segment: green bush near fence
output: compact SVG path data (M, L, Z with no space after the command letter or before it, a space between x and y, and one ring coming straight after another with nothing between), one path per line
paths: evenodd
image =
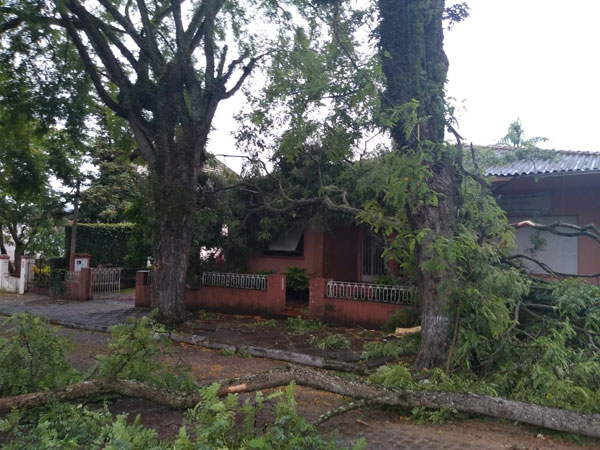
M125 267L123 266L143 267L147 261L143 260L133 262L128 260L126 265L126 258L129 253L129 244L132 234L134 225L131 223L121 223L117 224L78 224L77 229L77 238L76 253L87 253L91 254L91 262L92 268L101 265ZM71 225L64 228L66 237L65 244L67 262L69 260L71 231Z

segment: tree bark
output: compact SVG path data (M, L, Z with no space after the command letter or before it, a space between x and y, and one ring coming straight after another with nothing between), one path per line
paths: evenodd
M423 264L427 261L440 255L434 255L431 245L436 238L453 238L456 224L456 212L459 205L458 180L448 154L440 162L433 167L433 177L429 187L438 194L438 206L424 206L408 215L412 230L430 229L431 233L426 236L422 243L415 246L415 263L417 267L417 285L420 297L420 305L422 317L421 342L415 365L418 368L445 367L454 331L454 323L456 306L450 294L453 273L450 267L433 271L424 271Z
M165 170L155 175L153 181L155 213L155 240L153 252L154 279L152 285L151 307L158 310L158 320L165 324L176 325L185 321L185 299L186 279L190 250L192 242L196 210L196 194L199 169L186 163L186 158L179 154L186 149L172 148L169 152L165 152Z
M336 376L312 369L291 366L284 369L278 369L242 377L224 382L218 394L222 396L235 392L247 392L283 386L293 382L303 386L326 391L375 404L407 408L422 407L434 409L445 408L453 408L462 412L506 419L564 432L575 433L600 438L600 415L567 410L488 396L466 393L452 392L396 390ZM28 394L0 399L0 413L7 413L13 408L40 407L55 399L59 401L70 401L101 394L114 393L125 396L143 398L176 409L185 409L193 407L202 400L200 392L174 392L139 382L112 378L103 378L59 388L52 391Z
M417 286L419 291L422 317L421 347L415 364L419 368L444 367L453 333L454 306L449 294L448 284L452 276L451 269L428 271L423 270L423 263L434 257L431 245L437 237L450 238L454 236L456 224L456 213L460 200L459 190L460 178L451 150L443 145L446 121L445 114L444 88L448 66L448 61L443 49L443 33L442 20L445 4L444 0L379 0L379 8L382 20L379 28L383 70L387 80L387 87L384 98L393 107L399 107L414 100L418 101L417 113L419 120L415 127L411 129L411 120L402 115L391 130L392 136L399 151L409 153L419 151L427 152L430 160L428 167L431 173L427 187L437 195L437 204L410 205L406 208L411 231L431 230L420 244L415 246L415 263L417 267Z

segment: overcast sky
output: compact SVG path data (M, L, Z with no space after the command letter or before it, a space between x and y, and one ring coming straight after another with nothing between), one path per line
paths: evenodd
M506 133L509 123L520 117L527 137L544 136L551 140L542 146L559 149L600 151L600 25L600 0L468 0L472 16L446 33L445 47L450 63L448 93L456 107L460 133L469 142L483 145L496 143ZM209 149L214 153L238 153L230 133L236 128L232 116L239 108L241 100L239 95L219 106ZM226 164L239 170L240 160L226 158Z
M450 62L448 94L458 100L457 105L464 105L465 110L458 112L460 131L467 140L479 144L492 144L505 134L509 123L520 117L527 136L544 136L550 139L546 147L559 149L600 151L600 25L600 0L469 0L471 17L446 34L446 49Z

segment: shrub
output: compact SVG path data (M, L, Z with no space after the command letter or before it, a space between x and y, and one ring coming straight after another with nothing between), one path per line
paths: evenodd
M48 325L44 319L28 312L14 315L4 322L9 326L8 333L13 336L9 338L0 338L0 395L9 396L50 389L76 381L80 379L80 374L69 365L65 356L72 346L68 340L57 335Z
M295 267L291 266L286 269L286 285L289 290L295 292L300 292L308 290L309 284L309 278L307 272L305 268Z
M395 311L388 321L381 327L381 330L386 332L393 333L397 328L402 327L409 327L416 326L419 322L419 314L416 308L408 307Z
M49 265L40 265L40 267L34 264L32 268L34 275L33 280L33 284L38 287L44 288L48 288L50 285L50 281L51 269Z

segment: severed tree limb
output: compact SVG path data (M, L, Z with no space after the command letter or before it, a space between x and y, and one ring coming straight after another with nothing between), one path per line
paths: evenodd
M350 411L362 408L368 406L374 402L370 401L372 400L362 399L347 404L331 410L321 415L313 424L314 426L318 426L324 423L333 418L346 413Z
M547 231L556 235L568 237L587 236L599 243L600 243L600 229L593 224L590 224L582 226L578 226L573 224L557 221L550 224L542 224L534 222L530 220L526 220L520 222L509 224L516 229L528 227L542 231ZM565 228L573 231L562 231L558 228Z
M524 259L532 262L536 264L544 271L550 275L556 278L562 277L579 278L596 278L600 277L600 273L588 274L572 274L553 271L548 265L530 256L523 254L515 254L504 258L504 261L510 261L516 259Z
M226 395L231 391L230 386L237 392L247 392L282 386L294 382L300 385L329 392L379 405L398 406L407 408L422 407L435 409L444 408L452 408L465 413L478 414L520 422L559 431L574 433L600 438L600 414L590 414L477 394L453 392L394 390L381 386L344 378L313 369L290 366L284 369L277 369L243 377L224 383L219 395ZM120 380L113 378L102 378L93 381L78 383L47 392L28 394L0 399L0 413L16 408L44 406L52 399L63 401L74 400L100 394L115 393L126 396L143 398L176 409L185 409L195 406L201 399L199 392L185 393L173 392L136 381Z

